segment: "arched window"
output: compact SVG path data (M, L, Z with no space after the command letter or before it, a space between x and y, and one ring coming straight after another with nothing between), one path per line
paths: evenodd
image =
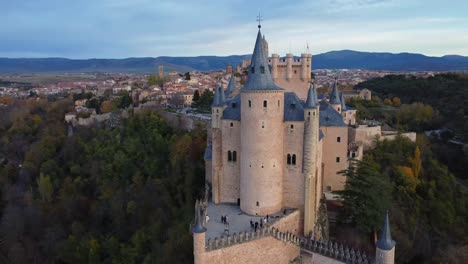
M251 100L249 100L248 103L249 107L251 107Z
M233 151L233 155L232 159L235 163L237 160L237 152L235 151Z
M292 156L292 165L296 165L296 156L294 153Z
M228 161L232 161L232 155L231 151L228 151Z
M287 154L287 164L290 165L291 165L291 155L289 154Z
M263 105L265 107L267 107L267 102L268 101L264 100Z
M253 66L251 69L251 73L255 73L255 68Z

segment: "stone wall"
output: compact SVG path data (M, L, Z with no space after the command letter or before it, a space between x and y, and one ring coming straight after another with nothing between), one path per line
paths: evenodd
M283 158L284 162L283 177L283 207L298 208L304 208L304 176L302 172L303 158L304 122L286 122L283 124L284 134L284 151ZM296 155L296 165L287 165L287 154ZM290 128L292 124L293 128Z
M301 230L302 226L301 225L302 222L300 220L301 216L301 211L297 210L283 217L278 221L271 226L282 231L283 232L289 232L296 235L302 235Z
M324 135L323 142L323 163L324 167L323 188L324 192L328 191L343 190L346 182L346 177L337 172L347 169L348 165L347 155L348 145L348 127L320 127ZM338 143L338 136L340 141Z
M240 128L241 126L240 121L228 120L222 120L222 148L223 170L223 174L220 176L223 177L221 189L222 196L220 198L221 203L237 203L237 200L240 199L240 158L241 152L240 145L241 147L240 138ZM231 153L231 158L233 158L233 152L236 151L236 161L228 161L228 151L232 152Z

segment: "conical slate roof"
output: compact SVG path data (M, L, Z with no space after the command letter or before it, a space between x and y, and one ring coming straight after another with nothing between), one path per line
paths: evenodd
M344 98L342 91L340 94L341 108L342 111L346 111L347 109Z
M252 55L251 64L248 69L248 74L246 83L242 89L243 90L283 90L274 84L270 71L269 66L267 60L266 53L264 48L262 35L260 29L259 29L253 53Z
M340 96L339 93L338 89L337 80L335 80L334 86L331 94L329 100L330 104L341 104Z
M224 89L221 87L217 87L219 88L216 88L212 105L212 107L220 107L224 105L226 100L225 101Z
M314 84L311 84L310 88L309 89L307 98L305 106L305 108L314 108L318 106L317 92Z
M377 242L377 246L379 249L386 250L391 250L395 245L395 241L392 240L391 236L389 220L389 215L387 210L382 231L380 239Z
M236 87L236 82L235 77L236 76L232 75L228 84L226 93L226 97L229 97L235 89Z
M203 221L201 213L200 203L197 199L195 206L195 221L194 226L192 230L193 233L202 233L206 232L206 228L204 227L202 223Z

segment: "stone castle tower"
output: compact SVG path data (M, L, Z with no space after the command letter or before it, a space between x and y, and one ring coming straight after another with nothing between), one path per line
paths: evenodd
M311 54L302 54L301 59L294 61L292 54L282 61L268 58L268 45L259 27L251 61L245 67L248 74L245 85L238 90L235 77L231 76L226 92L221 85L216 89L212 107L208 144L205 152L206 170L206 180L212 191L211 202L196 203L195 223L193 229L195 263L289 263L300 256L306 258L316 256L309 263L322 263L317 258L329 263L371 263L371 259L359 252L328 241L328 227L325 202L327 194L343 188L346 178L338 172L348 167L348 124L354 124L356 110L346 107L336 81L329 99L319 101L315 86L310 81ZM377 244L376 264L394 263L394 244L391 239L387 215L382 237ZM249 220L262 221L269 216L274 218L259 230L248 225ZM233 226L218 220L228 209L236 211L228 216ZM214 218L208 223L204 222L207 215ZM303 101L298 94L303 94Z

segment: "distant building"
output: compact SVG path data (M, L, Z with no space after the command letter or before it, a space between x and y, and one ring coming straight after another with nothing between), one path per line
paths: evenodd
M158 75L159 77L163 77L164 75L163 65L159 65L158 70Z

